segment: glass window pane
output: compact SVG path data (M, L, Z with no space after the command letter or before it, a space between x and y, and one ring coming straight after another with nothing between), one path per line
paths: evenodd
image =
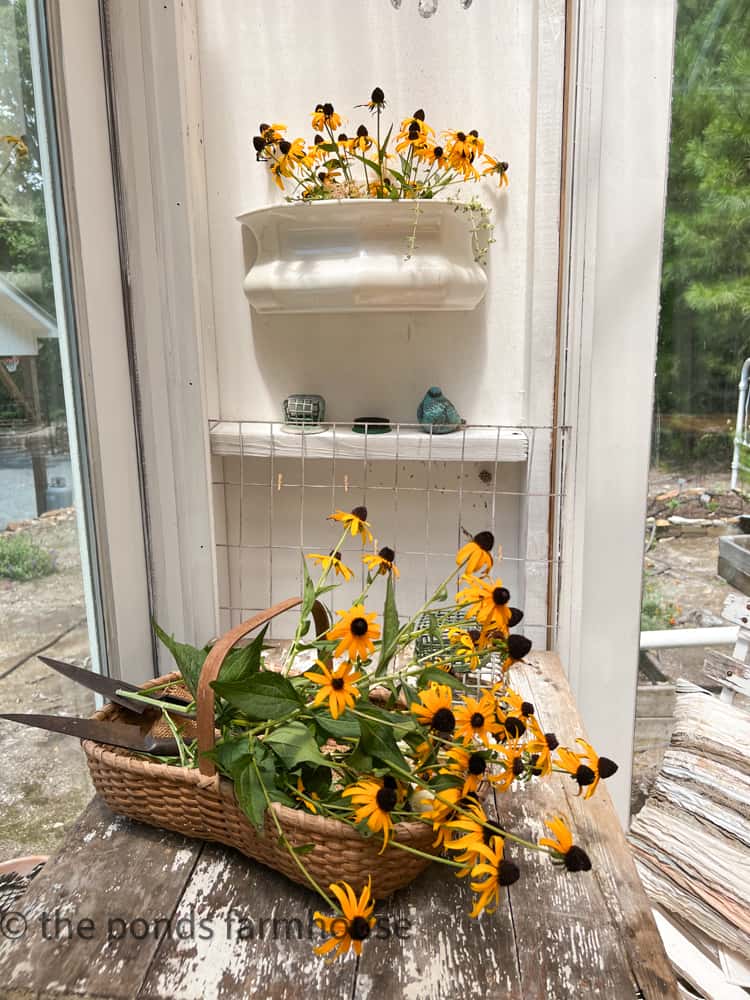
M743 534L750 490L750 453L740 447L741 468L736 484L732 479L733 439L743 361L750 356L750 154L747 123L750 118L750 9L744 0L680 0L677 19L670 154L652 448L644 569L641 629L647 631L704 629L726 625L721 613L727 595L733 591L750 592L750 536ZM652 648L641 653L634 761L633 810L638 811L647 795L671 733L675 681L681 677L706 687L719 688L703 669L711 639L693 631L689 646ZM731 655L731 644L715 648ZM652 642L673 642L673 636Z
M94 708L93 695L57 675L38 658L40 654L90 667L91 650L83 574L88 571L76 504L79 455L75 418L65 400L67 360L64 323L56 306L64 290L56 288L45 196L49 196L42 143L48 130L40 127L40 103L34 91L36 49L29 26L26 0L0 0L0 701L4 711L88 716ZM4 777L0 794L0 861L16 856L51 853L92 793L79 741L0 721Z

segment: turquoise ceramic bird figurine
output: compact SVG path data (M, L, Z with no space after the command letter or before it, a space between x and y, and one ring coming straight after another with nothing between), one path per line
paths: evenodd
M436 385L428 389L417 410L418 421L426 433L441 434L450 433L459 429L466 422L461 417L451 401L444 396L441 388Z

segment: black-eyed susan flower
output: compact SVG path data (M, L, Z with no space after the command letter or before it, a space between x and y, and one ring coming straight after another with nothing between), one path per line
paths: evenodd
M420 108L411 116L401 121L400 132L407 132L411 129L417 129L425 135L434 135L434 129L426 123L424 110Z
M449 749L446 754L446 766L442 773L451 773L455 774L463 779L463 786L461 792L463 796L476 791L488 773L488 761L487 754L481 751L457 746Z
M473 164L476 154L473 136L468 136L464 131L449 131L444 133L447 140L445 144L446 157L451 168L460 173L467 179L476 179L479 175Z
M509 165L506 161L499 161L488 155L484 159L485 169L482 170L482 176L494 175L498 176L499 186L501 188L509 185L508 173Z
M443 825L447 830L451 831L450 838L445 841L446 848L452 851L474 853L477 847L485 842L488 820L482 805L477 801L470 800L457 818L448 821ZM459 860L469 860L463 858Z
M334 719L338 718L347 707L354 708L355 700L361 696L355 683L362 677L361 673L355 671L351 662L342 663L334 670L318 659L316 665L318 673L311 671L304 674L307 679L319 685L320 689L312 703L312 707L316 707L328 701L330 714Z
M477 534L459 550L456 556L456 565L464 567L464 575L474 575L483 570L486 574L493 568L493 559L492 552L495 542L493 533L486 531L482 531Z
M321 132L326 128L333 130L340 128L342 121L341 117L335 112L333 104L329 102L317 104L311 115L313 129L317 132Z
M395 564L395 551L391 548L386 546L380 549L377 554L368 554L363 556L363 561L368 568L371 574L384 574L392 573L396 578L400 575L399 571Z
M474 670L479 666L480 656L477 643L480 637L480 630L467 630L454 625L448 629L448 640L455 648L455 654L470 670Z
M326 574L332 569L345 580L350 580L354 575L352 570L343 563L342 559L342 555L340 551L332 552L328 555L313 553L308 554L307 558L318 564Z
M485 145L484 141L480 136L478 130L472 129L466 136L466 142L468 146L475 155L476 156L480 156L483 154Z
M553 838L541 838L539 842L540 846L548 847L554 852L553 863L564 864L567 870L571 872L591 870L591 862L585 851L573 843L573 837L563 817L558 816L544 822L553 834Z
M325 148L325 139L319 134L314 137L313 145L308 147L307 154L308 163L312 166L320 161L325 159L328 154Z
M474 739L480 739L487 747L491 745L490 737L500 731L502 727L497 718L495 699L491 692L486 691L481 693L479 700L466 695L462 704L454 709L456 724L455 736L469 743Z
M335 950L334 958L344 955L352 948L357 955L361 954L362 942L369 937L376 922L373 912L375 903L371 898L371 878L358 898L350 885L346 882L330 884L329 888L339 902L343 915L327 916L318 912L314 913L314 920L322 930L330 936L328 940L314 950L317 955L326 955Z
M467 586L456 595L457 604L466 605L466 616L475 617L484 627L507 637L510 614L509 606L510 594L499 578L494 581L479 578L468 573L464 575L468 582Z
M523 758L523 750L518 745L505 748L499 748L496 752L499 769L492 773L489 780L496 789L506 793L515 780L522 778L526 770Z
M585 740L577 737L576 742L580 744L584 749L584 753L578 756L583 759L595 776L594 781L587 786L584 798L589 799L594 793L600 780L605 780L615 774L618 770L618 766L615 762L608 758L598 756L592 746Z
M504 839L498 835L490 837L489 844L476 845L475 851L477 862L472 869L471 873L473 880L470 884L473 891L479 894L470 915L475 919L483 910L490 914L495 911L499 903L501 890L517 882L520 876L519 867L512 861L504 858Z
M367 508L363 506L357 506L349 513L339 510L328 516L328 519L342 523L350 532L353 538L360 534L363 544L374 541L370 529L370 525L367 519Z
M577 796L585 789L597 783L597 773L583 761L582 756L565 747L559 747L557 751L558 757L553 763L563 771L569 774L576 782L578 786ZM586 797L590 797L591 793L587 792Z
M502 665L503 670L506 671L515 664L521 662L530 651L532 647L532 642L524 636L514 634L507 636L506 645L507 654Z
M370 136L367 127L362 123L357 130L356 136L348 141L348 146L350 153L362 155L372 148L374 144L374 140Z
M431 159L431 165L439 169L445 168L447 161L445 155L444 148L440 145L436 145L431 148L429 156L425 157L429 160Z
M386 783L375 778L364 778L343 790L342 795L351 798L353 807L357 807L354 816L356 823L366 822L367 827L375 833L383 833L383 843L380 854L385 850L393 827L392 812L398 804L399 797L395 782Z
M259 132L260 136L264 141L267 146L272 146L281 142L287 129L286 125L282 123L267 124L262 122L259 126Z
M379 87L375 87L371 93L370 100L362 105L357 105L357 107L366 107L373 113L382 111L386 105L386 101L384 91Z
M412 703L410 707L411 711L422 725L432 729L441 736L451 736L456 726L456 718L453 711L452 696L452 689L447 685L442 685L432 681L428 688L418 692L419 703Z
M375 612L367 614L364 605L355 605L347 611L343 610L337 612L341 619L327 632L327 639L332 640L338 640L339 643L334 653L335 657L347 656L348 660L367 660L374 651L374 641L380 637L380 627L374 622L377 616Z
M532 717L530 721L530 733L531 737L525 744L524 748L528 754L532 774L537 776L544 777L548 776L552 770L552 755L559 745L556 735L551 732L547 733L543 732L538 722Z
M269 166L278 186L283 190L283 183L282 178L291 178L299 167L308 165L307 155L303 138L298 138L292 142L282 139L278 144L278 155Z
M447 829L445 824L457 816L456 806L463 800L462 789L458 786L444 788L432 795L432 799L428 807L423 811L423 819L432 823L433 832L437 835L432 847L444 846L451 836L451 831Z

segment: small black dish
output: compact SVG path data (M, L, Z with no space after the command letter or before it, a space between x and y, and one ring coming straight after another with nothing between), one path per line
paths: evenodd
M378 417L359 417L355 419L352 428L353 432L361 434L382 434L389 433L391 429L390 423L388 418Z

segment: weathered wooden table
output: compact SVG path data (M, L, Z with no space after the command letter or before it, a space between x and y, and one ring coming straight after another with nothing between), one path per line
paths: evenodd
M534 788L497 797L498 814L513 828L533 839L542 834L541 818L563 813L594 863L591 873L567 874L529 851L521 856L522 876L496 914L471 921L468 886L436 866L379 907L389 919L389 936L369 939L358 962L353 956L329 966L312 954L312 916L318 905L315 895L229 850L166 833L114 816L97 798L89 805L64 845L18 904L18 914L4 921L0 953L0 995L4 998L106 998L112 1000L221 1000L240 997L313 998L507 998L530 1000L677 998L676 987L646 899L606 790L601 787L588 803L575 797L575 786L561 776ZM580 723L557 657L540 653L513 674L512 684L534 703L543 726L567 743L582 733Z

